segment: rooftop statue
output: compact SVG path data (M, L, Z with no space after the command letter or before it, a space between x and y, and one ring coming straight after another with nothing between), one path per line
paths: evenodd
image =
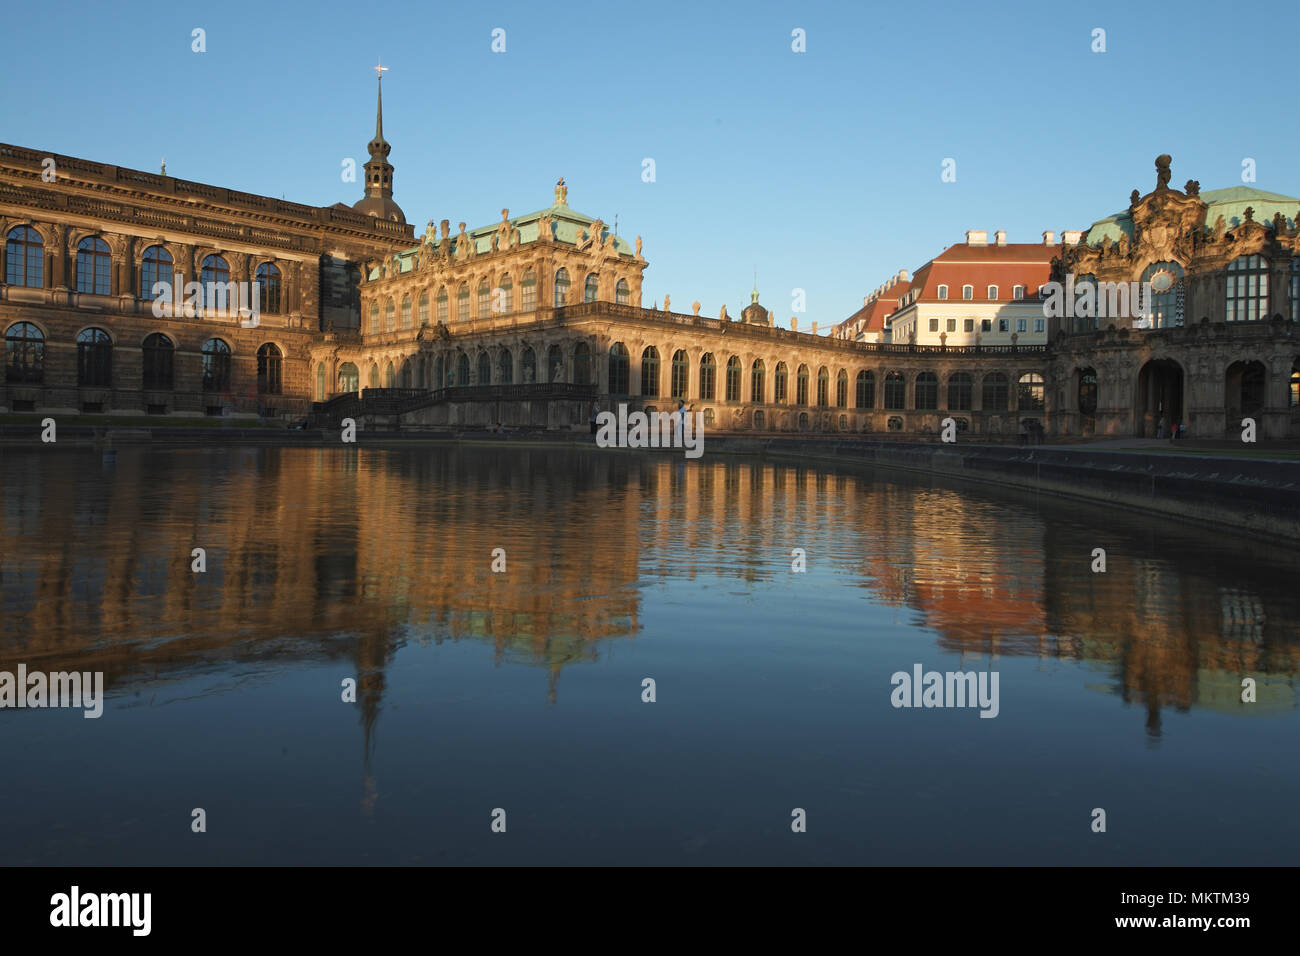
M1167 154L1162 154L1156 158L1155 163L1157 171L1157 189L1167 189L1171 176L1170 166L1171 162L1171 156Z

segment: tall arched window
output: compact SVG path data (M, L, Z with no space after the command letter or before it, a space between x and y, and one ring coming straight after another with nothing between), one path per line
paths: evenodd
M1147 315L1141 324L1152 329L1184 325L1184 274L1182 266L1172 260L1150 264L1142 273L1142 283L1150 282L1152 303L1146 304Z
M940 300L944 300L948 299L948 286L945 284L941 284L937 286L937 298Z
M659 396L659 357L656 347L648 346L643 350L641 372L641 395L648 397Z
M380 311L378 302L371 303L370 318L370 325L369 332L376 333L380 331Z
M9 231L6 240L6 263L5 268L6 284L17 286L39 288L43 287L43 264L44 260L43 239L39 232L29 226L17 226Z
M756 359L751 365L751 402L761 404L765 402L765 365L761 359Z
M200 279L202 286L201 304L199 311L200 316L212 313L222 314L230 308L230 271L228 263L221 255L207 255L201 262ZM234 299L234 308L238 308L238 296L236 288Z
M144 300L151 301L158 297L155 293L155 286L164 282L169 288L173 280L173 257L162 245L152 245L145 250L142 257L139 292L139 297Z
M412 327L412 302L410 294L405 294L401 303L401 328L409 331Z
M396 325L396 311L394 299L391 297L385 302L385 309L384 328L385 332L390 332L395 331Z
M389 389L396 387L396 369L391 361L385 365L384 372L384 388Z
M962 372L956 372L949 376L948 383L948 410L968 410L972 409L973 393L973 378L970 373Z
M591 273L587 275L584 286L584 297L583 301L587 303L596 301L598 292L598 279L595 273Z
M377 389L380 383L379 374L379 369L377 363L372 362L369 369L368 378L368 387Z
M44 335L36 325L26 322L17 322L10 326L5 334L6 362L5 381L11 384L40 384L43 379L44 349Z
M261 313L274 315L281 313L281 293L282 285L280 269L271 263L263 263L257 267L256 280L259 286L259 308Z
M76 278L77 290L80 293L108 296L111 292L111 255L108 244L102 239L97 237L88 237L78 242Z
M739 357L733 355L728 360L726 371L726 402L739 402L741 398L741 380L742 366Z
M702 400L711 401L715 400L716 378L716 362L712 353L705 353L700 360L699 385L699 393Z
M524 349L521 358L521 368L522 382L525 384L532 384L537 381L536 374L536 356L534 350L530 347Z
M875 379L874 372L867 370L861 370L856 377L856 407L860 409L874 409L875 387Z
M436 302L436 321L440 324L447 324L449 321L449 301L447 288L443 285L439 290Z
M339 392L357 392L359 389L359 373L356 365L352 363L348 362L340 365L338 376L338 388Z
M848 404L847 400L848 378L847 372L842 369L838 373L836 379L836 406L842 408L846 408Z
M548 349L547 357L548 381L554 383L563 381L564 371L563 350L557 345L553 345Z
M1008 408L1009 384L1007 376L1001 372L991 372L984 376L982 384L982 410L987 411L1005 412Z
M537 302L537 281L536 272L530 267L524 274L521 284L521 311L528 313L535 311Z
M229 390L231 378L231 350L226 342L217 338L211 338L204 343L201 350L202 358L202 387L205 392L223 392Z
M611 346L609 356L609 391L611 395L626 395L630 393L630 357L626 346L620 342L616 342Z
M906 393L906 386L903 374L897 371L891 371L884 376L884 406L886 410L901 410L905 409Z
M623 279L619 279L616 286L616 303L624 305L630 304L630 289L628 283Z
M77 334L78 362L78 385L84 387L109 387L111 383L112 345L110 337L102 328L88 328Z
M488 318L491 314L491 293L487 279L483 277L480 281L477 291L477 309L475 317L479 319Z
M326 375L325 363L318 363L316 366L315 383L315 400L322 403L325 399Z
M1226 279L1226 321L1252 321L1268 318L1269 296L1269 264L1261 255L1247 255L1238 257L1227 266Z
M153 333L145 338L142 348L143 367L142 386L143 390L171 390L174 386L174 345L168 337L159 333Z
M938 378L935 372L923 371L917 375L915 385L915 409L920 410L937 410L938 404Z
M501 385L509 385L513 383L513 353L507 348L503 348L498 357L498 379Z
M584 386L592 384L594 376L592 372L591 353L589 345L584 342L579 342L575 347L573 359L574 365L574 371L573 380L574 384Z
M423 290L419 296L417 320L420 328L430 325L430 296L428 290Z
M513 288L513 280L510 274L502 275L498 292L496 305L498 314L510 314L514 311Z
M456 321L467 321L470 317L470 291L467 283L462 283L459 288L457 295L457 309L455 317Z
M779 362L776 368L774 378L774 402L778 404L784 404L787 400L787 390L788 370L785 362Z
M808 405L809 397L809 370L807 366L802 364L798 367L797 377L796 404L802 406Z
M478 368L477 385L487 385L491 384L491 360L487 351L480 351L478 355Z
M570 279L566 269L562 268L557 271L555 278L554 297L554 307L559 308L565 305L567 301L570 285Z
M683 350L676 350L673 355L671 373L671 398L687 398L688 366L687 353Z
M1021 375L1017 383L1019 411L1034 410L1043 410L1045 390L1043 375L1036 373L1026 373Z
M470 365L468 355L462 352L458 356L456 366L456 385L460 387L465 387L469 385L470 373Z
M829 370L824 366L819 368L817 376L817 405L820 407L825 407L829 405Z
M257 368L258 392L262 394L278 395L282 393L282 354L278 346L272 343L265 343L257 350Z

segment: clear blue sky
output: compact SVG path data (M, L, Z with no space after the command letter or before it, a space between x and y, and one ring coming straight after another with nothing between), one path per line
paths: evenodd
M565 175L572 208L619 223L620 235L644 239L646 306L670 293L678 312L698 298L706 315L747 305L755 265L763 300L787 325L794 287L807 292L807 319L825 326L852 313L866 294L902 267L911 271L973 228L1008 230L1010 241L1038 241L1041 231L1078 228L1125 207L1130 190L1154 188L1156 154L1172 153L1174 186L1196 177L1205 190L1240 184L1243 157L1257 161L1257 188L1300 196L1297 47L1300 7L1294 0L1225 7L1218 3L767 3L293 3L11 4L4 13L5 89L0 110L0 141L154 171L163 155L173 176L321 205L361 198L361 184L340 181L342 159L364 162L373 127L376 58L392 68L385 78L385 132L392 148L397 200L420 232L428 219L483 225L550 205L554 180ZM957 182L941 183L941 162L956 159ZM191 30L205 29L207 52L192 53ZM506 30L506 53L491 52L492 29ZM807 53L790 50L794 28L806 30ZM1090 51L1095 27L1106 29L1106 53ZM642 160L655 159L656 182L642 183Z

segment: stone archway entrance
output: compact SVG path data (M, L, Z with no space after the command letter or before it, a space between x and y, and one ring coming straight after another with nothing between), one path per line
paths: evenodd
M1142 368L1138 377L1135 411L1135 437L1168 437L1172 425L1183 422L1185 379L1183 369L1177 362L1167 359L1155 359L1147 362Z
M1266 402L1266 369L1260 361L1240 361L1230 364L1225 373L1225 390L1224 395L1227 429L1229 433L1237 431L1243 418L1253 418L1259 425Z

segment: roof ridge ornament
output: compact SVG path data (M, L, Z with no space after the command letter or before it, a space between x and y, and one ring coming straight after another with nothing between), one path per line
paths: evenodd
M560 177L555 188L555 206L567 206L567 186L565 183L564 177Z

